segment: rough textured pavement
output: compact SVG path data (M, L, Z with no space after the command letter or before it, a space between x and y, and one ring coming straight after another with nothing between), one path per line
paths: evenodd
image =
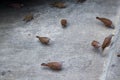
M56 80L119 80L120 78L120 65L119 63L120 59L116 57L116 54L119 53L119 44L120 38L118 35L120 34L119 30L119 26L120 5L119 7L120 1L118 0L87 0L85 3L81 4L76 4L75 1L70 0L66 1L65 1L67 5L67 8L62 9L54 8L49 6L50 1L43 1L42 5L40 0L38 3L35 7L34 0L32 4L27 3L25 7L21 9L18 10L10 8L4 9L0 9L0 65L0 80ZM92 40L97 40L101 43L103 42L104 38L110 34L113 33L117 34L113 38L113 43L112 47L107 48L103 54L102 56L102 52L98 50L95 50L91 45ZM58 61L62 62L63 66L63 70L58 72L49 70L50 69L45 69L39 65L44 62L48 62L51 61ZM105 17L111 19L116 27L116 29L114 30L105 28L103 24L95 18L97 16ZM35 35L50 37L51 41L49 46L42 45L35 36L37 36ZM34 15L35 19L31 21L27 23L26 23L22 21L23 17L29 13L35 14ZM64 18L68 20L68 27L64 29L60 26L60 21L63 17Z

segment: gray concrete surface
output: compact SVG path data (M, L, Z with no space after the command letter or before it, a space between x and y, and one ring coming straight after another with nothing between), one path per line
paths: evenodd
M111 50L109 60L108 64L109 62L108 67L106 70L106 73L105 80L119 80L120 78L120 63L119 65L120 61L120 58L116 56L116 55L120 54L120 49L119 51L120 45L119 46L120 42L119 44L120 40L120 34L119 36L120 32L120 28L118 31L114 45L112 48L112 52Z
M119 52L119 19L120 11L119 13L120 7L119 5L120 1L118 0L87 0L85 3L81 4L77 4L73 1L72 0L68 0L67 2L66 0L67 8L63 9L53 8L49 6L50 1L45 1L44 4L39 5L40 1L35 7L35 3L30 4L26 4L26 7L23 8L18 10L10 8L6 9L1 9L0 14L0 75L0 80L119 80L120 78L120 69L119 60L114 53ZM91 45L91 41L94 40L98 40L101 44L104 39L107 36L112 33L116 34L114 38L113 39L113 46L106 49L104 53L107 55L103 57L101 51L97 50L94 49ZM49 70L50 69L45 69L39 65L44 62L48 62L50 61L58 61L62 62L64 70L58 72ZM114 30L105 28L102 23L95 19L96 15L97 16L105 17L111 19L116 27L116 29ZM41 44L35 36L37 35L42 36L46 36L51 38L51 41L49 46L45 46ZM23 22L22 20L24 16L25 15L29 13L33 13L35 18L35 19L28 23ZM60 20L65 17L68 21L68 25L69 24L67 28L63 29L60 24ZM110 66L114 64L115 64L114 68L110 68L112 67Z

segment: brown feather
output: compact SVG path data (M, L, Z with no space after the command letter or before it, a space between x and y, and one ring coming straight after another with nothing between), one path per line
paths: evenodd
M55 2L49 5L52 5L53 7L62 8L66 8L66 6L64 2Z
M62 19L61 21L61 25L64 27L68 26L67 25L67 20L66 19Z
M111 20L106 18L95 17L97 18L95 19L101 20L99 21L103 22L104 25L109 28L113 28L114 30L115 26L113 26L113 24Z
M37 36L35 37L38 38L41 43L44 44L48 44L50 40L51 39L47 37L43 37Z
M53 70L61 70L62 68L62 64L58 62L50 62L48 63L42 63L41 66L46 66Z
M110 45L111 41L113 35L109 35L109 36L105 38L103 42L102 47L103 50Z
M94 48L99 48L101 46L99 42L94 40L93 40L91 44Z

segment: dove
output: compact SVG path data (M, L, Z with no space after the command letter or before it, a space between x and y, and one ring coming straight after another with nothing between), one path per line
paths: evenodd
M86 1L87 0L78 0L76 1L82 3Z
M63 28L67 26L67 20L66 19L62 19L61 22L61 24Z
M48 44L50 40L51 39L47 37L43 37L37 36L35 37L38 38L41 43L44 44Z
M94 40L93 40L91 44L94 48L99 48L101 46L99 42Z
M47 63L42 63L41 66L46 66L53 70L61 70L62 68L62 64L58 62L49 62Z
M24 5L25 4L17 3L10 3L12 4L8 4L8 6L14 8L18 9L23 7Z
M32 20L33 18L34 20L33 14L28 14L24 17L23 21L28 22Z
M106 37L105 38L103 42L102 47L103 50L110 45L112 37L113 36L115 35L112 34Z
M55 2L49 5L52 5L53 7L62 8L66 8L66 6L64 2Z
M96 19L100 20L102 23L103 21L103 23L106 27L114 29L115 27L112 22L112 21L106 18L104 18L96 17Z

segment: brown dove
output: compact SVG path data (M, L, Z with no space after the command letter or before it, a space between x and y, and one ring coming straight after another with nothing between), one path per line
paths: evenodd
M24 5L25 4L17 3L11 3L9 4L8 5L8 6L14 8L18 9L23 7Z
M52 5L53 7L62 8L66 8L66 6L64 2L55 2L49 5Z
M29 22L30 21L33 19L34 19L33 14L28 14L24 17L23 21Z
M66 19L62 19L61 22L61 24L63 28L67 26L67 20Z
M99 48L101 46L99 42L94 40L93 40L91 44L94 48Z
M103 42L102 47L103 50L110 45L112 37L113 36L115 35L112 34L110 35L107 37L106 36Z
M87 0L78 0L76 1L82 3L86 1Z
M43 37L37 36L35 37L38 38L42 44L48 44L50 40L51 39L47 37Z
M103 21L103 23L106 27L114 29L115 27L112 22L112 21L106 18L104 18L96 17L96 19L100 20L102 23Z
M58 62L50 62L48 63L42 63L41 66L46 66L53 70L61 70L62 68L62 64Z

